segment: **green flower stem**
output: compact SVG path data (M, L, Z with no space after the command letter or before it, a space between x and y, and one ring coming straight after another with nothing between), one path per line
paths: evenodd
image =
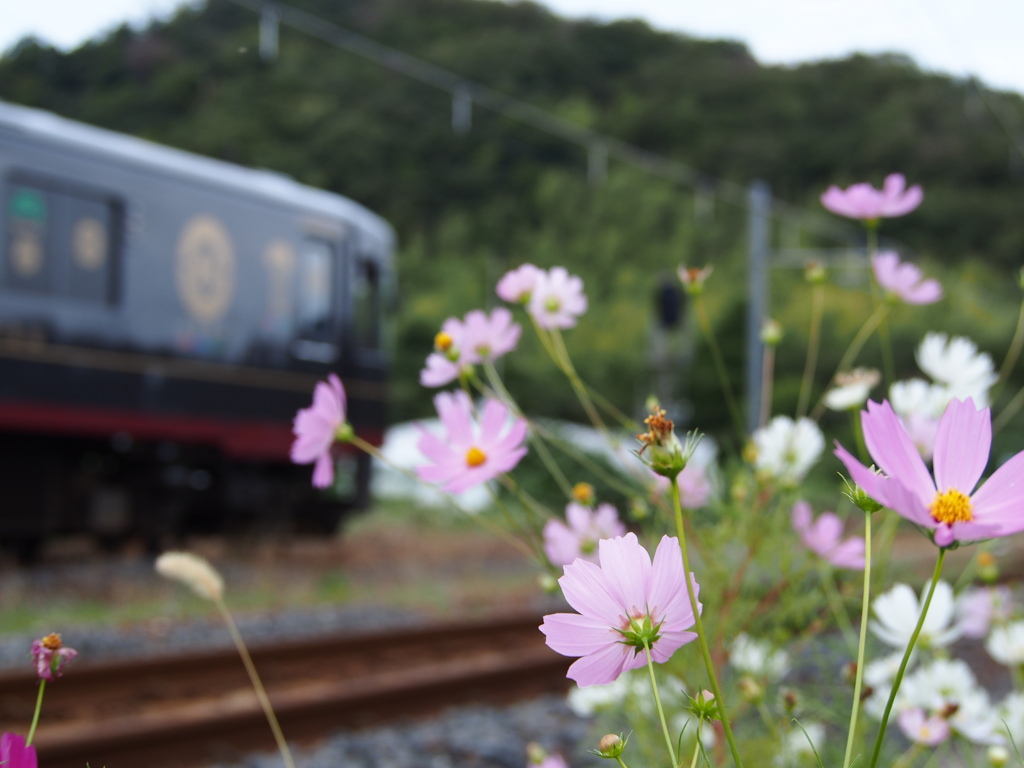
M1015 332L1000 370L997 381L992 390L991 399L993 402L1008 379L1011 372L1019 358L1024 341L1024 299L1022 301L1018 316Z
M820 348L821 328L824 311L825 286L820 283L814 285L812 289L812 305L807 354L799 394L796 418L803 417L807 412L809 405L814 374L816 368Z
M890 307L889 302L883 301L865 322L849 345L836 369L836 373L831 377L830 382L835 380L835 375L847 369L857 357L864 345L888 314ZM811 415L811 419L817 421L825 409L823 396L818 401Z
M235 646L242 660L260 704L267 719L286 768L295 768L293 759L268 696L263 686L247 648L223 599L218 597L213 600L223 617Z
M483 516L470 513L461 507L450 494L445 494L454 509L466 517L473 520L490 533L505 541L528 557L533 557L536 553L527 545ZM385 464L395 470L419 483L424 483L414 471L399 466L387 459L377 447L353 434L349 441L353 446ZM437 489L438 493L443 494L441 490Z
M879 324L879 339L883 360L883 372L887 383L894 381L894 364L891 341L887 322L884 317ZM878 252L878 224L876 220L867 225L867 250L870 273L873 278L874 272L870 265L870 261ZM885 298L876 282L872 279L872 295L876 297L876 301L885 302Z
M551 339L557 355L555 361L569 380L580 402L592 424L600 432L607 437L607 428L596 409L587 387L580 378L572 362L560 331L556 328L550 331Z
M529 441L551 476L567 498L572 499L572 487L562 470L554 460L546 444L535 431L531 422L528 434ZM521 410L504 385L492 361L485 362L485 368L490 386L497 394L499 399L518 417L525 418Z
M677 483L673 479L670 485L672 494L676 526L684 569L685 578L699 644L720 716L725 736L730 748L736 768L744 768L738 751L732 731L727 708L718 682L702 622L701 614L693 583L686 544L685 529L683 523L681 502Z
M35 710L29 732L26 738L25 746L27 747L31 745L39 721L46 682L46 679L40 679L36 705Z
M865 658L866 638L868 622L870 601L871 573L871 554L872 544L871 525L872 517L871 513L866 513L864 537L865 545L865 561L861 617L853 697L853 701L843 768L850 768L860 709Z
M734 396L726 365L720 349L715 338L702 294L696 294L694 298L694 305L701 330L708 344L721 388L735 428L742 439L745 435L744 423L738 406Z
M653 661L648 642L644 640L644 650L654 698L667 748L671 759L671 765L675 768L679 765L673 745L673 740L669 731L660 696L653 665Z
M898 691L915 645L922 628L933 596L942 571L945 555L947 550L943 547L939 552L930 587L921 610L921 614L912 634L894 681L883 715L870 762L867 768L875 768L879 757L889 717Z
M1020 410L1024 403L1024 387L1022 387L1012 399L993 420L992 430L994 434L998 433Z
M621 756L619 756L615 758L617 762L621 768L628 768L628 767L624 761L622 760Z
M695 741L695 747L692 759L691 758L690 768L696 768L698 759L701 753L701 744L700 733L702 720L698 718L697 733Z

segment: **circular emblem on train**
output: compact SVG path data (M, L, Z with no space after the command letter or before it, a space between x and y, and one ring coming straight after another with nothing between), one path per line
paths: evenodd
M221 318L228 309L234 291L235 275L235 255L227 229L215 218L207 214L200 214L187 221L177 243L177 283L180 296L188 312L194 319L204 322L213 322Z
M103 265L107 251L106 232L104 226L98 219L91 217L82 217L75 222L72 232L72 251L75 262L82 269L88 271L96 270Z

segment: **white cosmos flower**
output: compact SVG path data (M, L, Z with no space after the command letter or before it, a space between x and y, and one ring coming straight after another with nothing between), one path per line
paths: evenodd
M989 355L979 352L977 346L970 340L964 337L949 337L945 334L928 333L918 347L916 357L919 367L947 389L952 397L963 399L971 396L979 408L988 407L988 392L998 379L993 362Z
M918 450L926 461L930 461L939 420L949 403L951 396L949 390L939 385L929 383L921 379L916 378L896 382L890 387L889 400L895 413L900 419Z
M985 644L986 649L997 662L1006 666L1014 667L1024 664L1024 621L1018 621L993 628Z
M775 764L787 768L796 765L802 765L805 760L809 759L808 766L814 763L813 757L816 751L820 753L825 744L825 728L822 723L813 722L800 722L802 728L794 726L783 738L780 750L775 759Z
M920 615L924 597L929 585L926 585L920 601L912 589L907 584L898 584L879 596L871 603L875 618L868 626L876 636L892 648L906 649ZM947 582L940 581L937 585L917 643L917 648L930 649L946 647L960 636L961 629L953 624L954 614L954 603L953 590Z
M768 473L778 481L794 485L800 482L821 455L825 446L824 436L813 421L805 417L795 421L787 416L777 416L765 426L754 432L752 439L756 449L755 468Z
M953 731L973 742L986 744L998 741L997 730L999 723L995 716L988 694L979 686L971 669L963 660L937 659L906 676L896 698L895 707L898 711L917 708L932 716L937 715L945 719Z
M729 648L729 663L738 670L757 677L778 680L788 672L790 667L788 654L781 650L773 650L771 642L764 640L755 640L745 633L739 633Z
M863 406L866 402L872 388L879 383L881 376L878 370L861 367L845 373L841 373L836 376L835 385L824 396L823 401L826 406L832 410L841 411L851 410Z
M995 716L998 723L997 732L1004 734L1008 733L1017 745L1024 743L1024 693L1018 692L1012 692L997 706Z

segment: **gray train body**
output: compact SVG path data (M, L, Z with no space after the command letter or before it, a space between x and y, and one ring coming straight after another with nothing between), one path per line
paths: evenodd
M344 456L334 499L317 497L309 488L309 468L289 466L290 425L296 409L308 405L315 383L333 370L346 383L351 419L359 433L377 443L384 428L386 358L384 314L392 278L393 231L381 218L346 198L306 187L275 173L242 168L74 122L41 111L0 103L0 249L0 484L8 499L0 509L0 542L29 550L49 535L89 531L109 542L140 532L152 541L185 531L242 528L256 522L266 527L331 531L344 507L365 502L370 471L366 461Z

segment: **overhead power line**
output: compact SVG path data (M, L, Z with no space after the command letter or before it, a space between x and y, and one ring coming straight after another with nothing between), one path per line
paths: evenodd
M612 159L705 195L710 192L717 198L744 209L749 207L747 186L698 171L679 161L652 152L566 119L550 111L466 78L290 5L266 0L230 0L236 4L259 14L261 35L273 41L260 47L272 53L271 60L277 53L277 25L282 24L339 48L450 94L452 99L452 127L458 134L470 130L472 105L477 105L582 147L588 154L588 175L592 181L603 181L608 160ZM846 245L859 242L860 229L773 198L771 217Z

